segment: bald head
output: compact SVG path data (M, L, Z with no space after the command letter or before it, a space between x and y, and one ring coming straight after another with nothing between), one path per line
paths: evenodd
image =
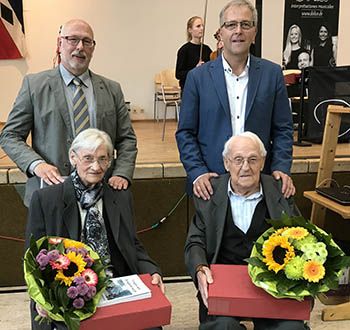
M75 76L79 76L87 71L95 48L94 38L94 34L90 25L82 19L71 19L62 26L57 42L59 48L61 59L61 64L70 72ZM74 45L74 41L78 41L78 43Z

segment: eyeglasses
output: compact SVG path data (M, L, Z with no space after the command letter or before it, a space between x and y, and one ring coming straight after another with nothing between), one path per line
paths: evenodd
M254 156L247 158L242 157L238 156L232 159L229 158L227 159L235 165L238 166L243 166L244 162L247 161L248 165L253 167L260 163L259 162L261 158Z
M103 156L96 158L90 155L85 155L82 157L78 157L80 156L76 153L78 152L73 151L77 157L82 163L82 164L86 166L90 166L94 164L97 161L100 166L102 167L106 167L110 165L111 161L111 160L109 157Z
M65 39L69 45L76 46L82 41L84 47L92 48L92 47L96 45L96 41L88 38L80 38L76 36L60 36L60 38Z
M240 26L242 30L250 30L255 25L253 21L249 21L245 20L245 21L238 22L240 21L232 21L224 22L222 26L220 27L224 27L228 30L231 31L235 30Z

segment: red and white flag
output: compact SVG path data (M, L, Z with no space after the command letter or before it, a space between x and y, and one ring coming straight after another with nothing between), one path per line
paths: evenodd
M23 5L22 0L0 0L0 59L16 59L25 57L26 53L26 49L24 32L23 15Z

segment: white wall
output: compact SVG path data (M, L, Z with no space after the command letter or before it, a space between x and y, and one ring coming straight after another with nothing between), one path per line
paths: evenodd
M203 16L205 0L127 0L23 0L24 14L28 56L21 60L0 60L0 121L5 121L20 87L24 75L51 68L59 26L71 18L82 18L89 22L93 27L97 44L90 68L95 72L120 82L127 100L131 101L133 108L144 109L145 113L134 116L135 119L153 119L153 79L155 73L167 68L175 68L177 50L185 41L186 20L193 15ZM263 23L262 56L281 64L284 0L263 0ZM350 23L346 20L345 13L350 11L350 1L341 0L339 34L338 65L350 64L348 54L350 47L345 38L345 31L349 29ZM229 0L208 0L207 24L205 42L214 50L215 42L213 35L218 26L218 15L220 10Z

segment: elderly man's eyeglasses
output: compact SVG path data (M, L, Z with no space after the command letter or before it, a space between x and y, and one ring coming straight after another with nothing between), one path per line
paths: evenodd
M236 166L243 166L244 162L247 161L248 165L251 166L257 166L255 165L259 164L260 158L255 156L254 156L247 158L242 157L238 156L232 159L228 158L228 160L234 164Z
M76 153L78 152L73 151L77 157L82 163L85 166L90 166L94 164L96 161L102 167L107 167L111 163L111 159L109 157L103 156L96 158L95 158L91 155L85 155L81 157Z
M249 21L245 20L240 22L238 21L232 21L224 22L222 26L223 28L224 26L227 30L231 31L235 30L240 26L242 30L250 30L255 25L253 21Z
M80 38L76 36L60 36L60 38L64 39L68 42L67 43L73 46L77 46L80 42L81 40L82 42L84 47L86 47L90 48L96 45L96 44L95 40L92 40L88 38Z

